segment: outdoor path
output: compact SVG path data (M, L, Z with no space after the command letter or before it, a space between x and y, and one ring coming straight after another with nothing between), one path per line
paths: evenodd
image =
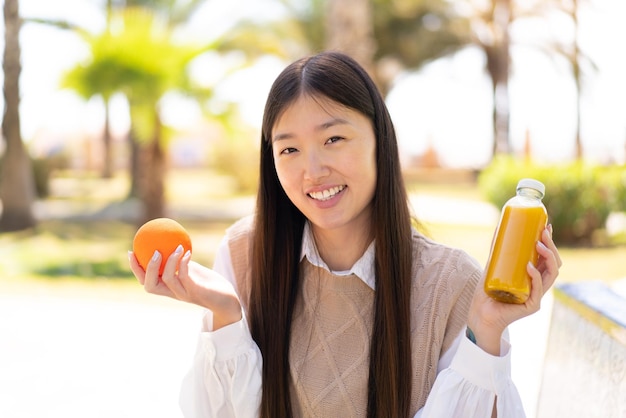
M0 333L2 340L0 348L0 418L177 418L182 416L178 409L177 400L180 382L190 364L195 347L196 334L199 327L199 309L163 299L141 294L142 290L126 290L119 297L96 286L92 289L66 290L44 286L45 290L31 294L19 289L0 294Z
M167 299L145 294L140 286L116 287L109 288L104 285L71 287L42 284L39 288L14 286L0 292L0 418L144 418L181 418L177 403L180 382L190 364L194 352L201 313L200 309ZM510 330L513 349L512 373L525 406L528 418L534 417L553 298L548 294L540 312L513 325ZM488 204L431 196L413 196L412 202L420 219L427 222L492 225L497 221L498 212ZM231 202L232 207L214 208L215 214L251 212L253 200ZM58 217L63 214L70 218L75 212L49 207L39 210ZM199 213L193 208L178 208L189 215Z

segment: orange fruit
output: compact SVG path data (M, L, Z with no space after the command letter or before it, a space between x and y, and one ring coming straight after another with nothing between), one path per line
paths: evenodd
M189 234L183 226L175 220L168 218L157 218L144 223L137 231L133 240L133 251L141 267L145 270L155 251L159 251L162 258L158 276L162 275L167 259L176 249L180 245L184 247L183 254L192 249L191 240Z

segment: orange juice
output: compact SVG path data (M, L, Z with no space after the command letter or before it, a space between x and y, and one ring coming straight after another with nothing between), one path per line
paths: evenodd
M494 237L490 254L487 264L484 288L486 293L491 297L499 301L509 303L524 303L529 296L531 287L531 279L527 272L527 265L529 261L536 265L538 260L538 254L536 250L536 243L540 240L541 234L547 223L547 212L541 201L543 190L535 191L535 197L529 196L520 196L520 189L518 185L518 196L510 199L504 207L500 221Z

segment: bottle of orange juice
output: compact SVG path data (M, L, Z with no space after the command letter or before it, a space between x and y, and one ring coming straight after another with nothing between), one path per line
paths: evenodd
M508 303L524 303L530 295L531 279L527 272L527 265L529 261L536 265L538 258L538 254L536 250L536 242L540 240L541 234L547 223L547 211L542 202L545 192L545 186L539 181L532 179L521 179L517 186L517 193L504 205L499 223L495 233L487 263L484 287L486 293L495 300Z

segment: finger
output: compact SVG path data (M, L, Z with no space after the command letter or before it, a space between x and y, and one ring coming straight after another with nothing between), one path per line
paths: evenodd
M181 263L183 249L182 245L179 245L174 252L169 257L165 266L162 277L163 282L166 284L176 298L182 300L186 300L187 292L180 280L181 272L178 270Z
M559 272L558 262L555 255L553 251L546 246L543 242L539 241L536 246L537 251L542 258L542 262L540 264L537 269L540 273L542 277L543 281L543 286L545 290L551 287L554 282L558 276Z
M189 277L189 265L191 258L191 251L187 250L181 259L178 268L178 275L181 281L182 282Z
M542 241L554 254L559 269L562 265L562 261L558 250L552 238L553 229L550 223L544 230L542 234Z
M169 278L175 275L178 269L179 262L183 252L183 245L178 245L174 252L170 254L170 255L166 261L165 267L164 267L162 276Z
M167 288L159 278L159 271L161 264L162 256L158 250L155 251L146 268L145 280L144 287L147 292L156 294L161 295L167 295L170 293Z
M535 312L540 309L541 299L544 294L544 286L541 273L530 261L527 265L527 272L531 278L531 291L529 296L525 304L530 311Z
M132 272L141 285L143 286L145 282L145 272L138 262L135 255L132 251L128 251L128 254L129 264Z
M180 259L178 263L178 273L176 276L175 284L176 288L172 287L172 289L177 295L180 299L191 302L191 290L194 285L192 278L190 276L190 270L189 265L191 258L191 251L188 250Z

